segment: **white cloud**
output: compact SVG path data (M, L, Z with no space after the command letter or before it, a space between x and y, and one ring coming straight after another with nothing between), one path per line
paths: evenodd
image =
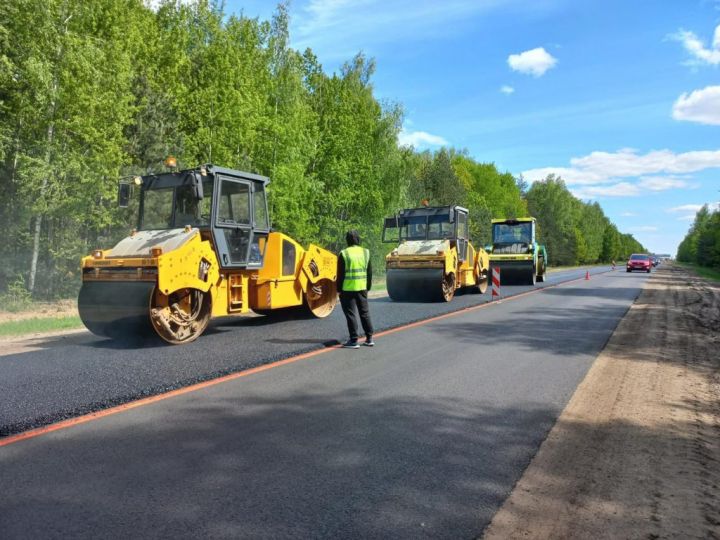
M581 170L576 168L562 167L546 167L522 171L523 176L530 182L541 180L545 178L550 174L554 174L561 177L568 185L590 185L604 182L611 181L609 177L585 170Z
M702 89L696 90L690 93L684 93L674 102L672 113L673 118L677 120L682 120L714 125L720 125L720 86L709 86Z
M586 156L570 159L570 167L546 167L522 171L523 176L530 182L543 179L550 173L560 175L568 185L591 185L616 182L623 178L663 174L687 174L711 168L720 168L720 150L695 151L676 153L666 149L640 154L636 150L627 148L614 152L595 151Z
M613 185L591 186L585 186L580 188L570 189L571 193L576 197L580 199L593 199L599 197L621 197L636 196L640 195L641 191L637 185L626 182L621 182Z
M636 213L630 212L625 212L621 213L621 216L626 217L636 217L637 215Z
M683 213L684 215L677 218L678 221L694 221L696 213L705 205L701 204L686 204L664 210L668 213ZM720 210L720 201L715 203L708 203L709 211Z
M713 41L710 47L706 47L704 42L697 35L690 31L680 30L677 33L670 36L671 38L681 42L687 51L693 56L696 63L706 63L712 65L720 65L720 24L715 28Z
M398 135L398 141L401 146L412 146L417 148L426 147L430 147L445 146L449 144L447 140L440 136L435 135L422 131L407 131L404 127Z
M504 85L500 88L500 92L501 92L505 94L511 94L515 92L515 89L512 87L508 85Z
M682 179L670 176L649 176L647 177L642 177L638 183L638 187L652 191L662 191L679 188L688 187L688 182Z
M536 77L542 76L545 72L553 67L557 64L557 59L552 56L542 47L539 47L517 54L512 54L508 57L507 61L511 69L526 74L530 74Z
M672 213L687 212L696 212L701 209L703 205L699 204L688 204L666 209L666 212Z

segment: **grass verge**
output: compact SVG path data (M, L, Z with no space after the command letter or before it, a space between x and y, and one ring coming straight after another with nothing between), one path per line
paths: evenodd
M376 279L373 280L371 291L384 291L386 288L386 279L384 275L380 278Z
M691 271L695 273L701 277L709 279L715 281L720 281L720 271L715 270L710 268L699 266L694 264L677 262L678 265Z
M63 317L34 318L0 323L0 337L18 336L35 333L57 331L82 328L83 326L79 316L67 316Z

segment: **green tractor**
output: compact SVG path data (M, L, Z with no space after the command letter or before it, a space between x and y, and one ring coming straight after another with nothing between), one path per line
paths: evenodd
M545 281L547 258L545 246L536 242L536 219L532 217L511 219L492 219L492 245L485 247L489 254L491 268L500 268L501 282L533 285L537 282Z

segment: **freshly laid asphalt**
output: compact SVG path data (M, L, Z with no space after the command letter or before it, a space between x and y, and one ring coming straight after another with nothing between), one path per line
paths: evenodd
M69 340L49 337L44 350L0 357L0 437L186 386L338 343L347 339L345 320L338 305L331 316L321 320L293 313L286 316L225 318L211 322L211 327L195 342L180 346L170 346L156 338L140 341L119 341L106 339L89 334L82 334ZM371 314L376 332L491 301L489 288L485 295L465 294L457 296L449 303L395 303L386 297L371 300ZM537 288L584 276L585 270L579 269L548 274L549 280ZM505 296L526 291L532 287L513 286L500 289ZM606 272L608 268L593 268L592 273Z
M522 473L584 375L645 282L646 276L618 272L593 275L590 281L578 281L378 337L376 348L339 349L0 448L0 476L4 480L0 505L0 529L4 538L98 538L121 537L254 538L477 538ZM17 397L27 391L48 406L67 390L71 400L97 391L92 384L97 378L104 391L114 387L102 378L114 373L118 388L139 388L139 381L158 381L150 374L169 361L179 365L156 371L186 375L192 364L217 365L215 359L224 353L235 367L277 344L277 356L344 337L343 321L334 316L329 322L291 321L269 325L251 321L216 328L197 343L184 347L121 348L90 338L65 350L0 358L4 375L8 358L14 367L26 362L24 388L12 389L11 398L25 404ZM380 328L411 320L449 311L449 305L397 305L378 299L370 308ZM50 400L48 379L66 381L69 388L56 388ZM3 416L11 409L4 401L10 384L2 377ZM73 367L73 377L58 378L67 362ZM453 302L466 302L477 303L478 297L459 297ZM262 341L253 346L251 335Z

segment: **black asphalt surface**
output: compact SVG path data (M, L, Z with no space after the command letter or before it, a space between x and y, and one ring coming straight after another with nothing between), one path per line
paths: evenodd
M615 271L446 318L377 338L376 348L341 349L0 448L0 476L4 482L0 499L0 530L3 538L454 538L478 538L508 494L647 278L643 275ZM244 334L245 327L233 328L230 334Z
M339 304L331 316L322 320L305 317L297 319L297 313L281 316L242 318L224 318L214 322L205 334L195 342L180 346L170 346L156 338L144 341L114 341L85 333L72 339L49 338L44 350L0 357L0 437L26 430L246 369L347 340L347 331ZM490 301L489 289L484 295L470 294L458 295L451 303L400 303L391 301L387 297L371 300L370 309L376 332ZM538 288L585 276L585 268L548 274L548 282L535 286ZM502 293L507 296L533 289L526 286L503 286ZM605 272L609 268L591 268L591 274Z

